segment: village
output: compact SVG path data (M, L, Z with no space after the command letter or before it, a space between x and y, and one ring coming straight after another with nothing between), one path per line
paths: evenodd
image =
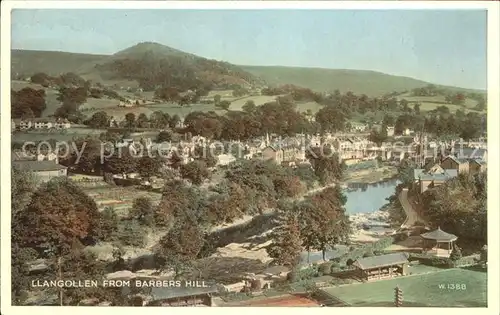
M349 306L342 292L356 283L366 285L397 277L401 279L421 274L422 279L433 272L438 271L435 267L418 264L421 260L426 261L429 257L450 258L457 237L438 228L433 230L426 226L415 203L415 195L422 194L430 187L438 186L462 173L475 174L487 171L486 139L482 138L462 143L458 139L447 143L434 140L410 130L404 132L408 145L398 147L389 142L379 146L368 140L367 126L355 125L349 134L299 135L285 139L271 135L245 142L233 141L221 146L237 146L239 152L220 152L213 170L223 169L241 159L248 160L256 159L270 161L278 165L293 168L311 164L306 155L310 147L331 147L345 164L351 167L372 161L376 164L366 170L353 170L348 176L356 178L355 182L376 182L396 176L395 167L405 160L412 160L422 167L413 169L413 183L398 195L406 215L406 221L398 228L380 233L369 231L378 225L384 226L388 214L380 211L365 215L351 215L355 226L354 238L359 240L358 244L328 261L318 260L301 265L303 270L317 270L306 286L303 282L296 293L285 293L281 287L290 279L291 268L283 266L269 266L257 272L238 273L241 281L230 284L214 284L207 288L152 288L151 294L155 299L144 297L143 304L180 306L184 305L215 306ZM108 185L102 177L74 174L70 168L59 164L59 153L55 150L34 155L32 151L17 150L12 153L13 167L21 170L33 172L42 183L57 177L66 176L82 187L97 204L101 212L111 205L118 214L126 215L136 197L147 196L157 206L162 194L155 192L155 187L162 187L162 179L156 176L141 178L138 173L114 174L115 185ZM164 167L171 168L167 162L173 154L179 154L184 164L193 161L197 146L214 149L218 144L199 135L189 139L168 143ZM115 148L135 150L142 146L153 152L159 152L165 148L164 144L146 138L139 131L113 144ZM272 261L264 252L263 243L248 251L230 244L217 254L235 258L239 256L260 259L264 265ZM153 270L140 270L133 272L126 270L108 274L107 278L115 281L137 279L171 279L168 274L154 275ZM45 120L45 127L35 120L15 121L17 128L53 128L63 122ZM466 264L473 265L484 261L483 254L468 257ZM129 261L146 254L148 250L136 250L126 256ZM373 175L378 168L388 168L389 172L374 179ZM44 262L33 262L33 271L43 269ZM238 226L236 222L219 229L228 229ZM415 252L426 256L421 259ZM365 256L366 252L371 252L373 256ZM81 303L95 303L90 300ZM402 139L394 138L394 143ZM399 284L406 282L398 279Z

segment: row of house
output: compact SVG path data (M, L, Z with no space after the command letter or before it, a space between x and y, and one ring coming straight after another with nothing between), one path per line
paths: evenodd
M17 130L22 130L37 129L41 130L48 129L68 129L71 127L71 123L66 119L37 118L33 118L29 119L11 119L11 127L12 131Z
M487 168L487 154L486 149L476 155L469 158L458 158L455 156L450 155L442 159L441 163L430 163L422 169L414 169L414 183L418 188L419 193L424 193L428 188L441 185L448 180L456 177L461 173L474 175L482 172L486 172Z

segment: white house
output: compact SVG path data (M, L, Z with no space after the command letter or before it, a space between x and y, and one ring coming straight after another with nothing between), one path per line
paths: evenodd
M236 159L233 155L229 154L222 154L218 156L217 155L217 160L218 160L217 164L220 165L227 165L235 161L236 161Z

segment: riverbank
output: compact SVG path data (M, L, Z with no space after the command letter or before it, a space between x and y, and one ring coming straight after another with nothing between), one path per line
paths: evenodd
M354 183L373 184L390 179L394 178L398 174L398 170L395 166L391 166L383 165L385 166L360 169L347 170L342 183L345 184Z

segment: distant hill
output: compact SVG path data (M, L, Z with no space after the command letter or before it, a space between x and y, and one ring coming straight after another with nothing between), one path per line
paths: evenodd
M54 76L66 72L74 72L87 79L105 84L112 84L125 81L135 81L146 90L153 90L158 86L165 84L183 89L193 88L202 85L209 87L226 88L237 85L247 87L264 84L260 79L230 63L208 59L191 54L160 44L149 42L143 42L111 55L97 55L44 51L34 51L12 50L12 73L30 76L38 72L43 72Z
M51 51L21 50L13 49L11 52L11 68L12 74L18 73L25 75L31 75L38 72L43 72L52 76L56 76L62 73L72 72L81 73L91 68L96 64L105 60L110 56L104 55L98 55Z
M48 51L12 50L12 74L19 74L29 76L37 72L44 72L53 76L68 72L74 72L89 80L109 85L141 86L153 91L157 86L165 84L186 89L201 85L214 88L230 88L235 85L248 87L254 86L291 84L322 92L332 92L337 89L343 92L351 91L356 94L365 94L369 96L375 96L393 92L402 92L426 86L430 83L410 78L390 75L373 71L269 66L242 66L204 58L153 42L142 42L111 55L98 55ZM451 87L445 87L453 90L471 92L485 92Z
M350 91L356 94L365 94L369 96L375 96L382 95L387 93L408 91L426 86L431 83L407 77L391 75L373 71L311 68L273 66L239 66L244 70L252 74L261 78L269 84L273 85L292 84L317 91L332 92L337 89L344 93ZM452 91L477 92L485 92L476 90L454 87L442 86Z

